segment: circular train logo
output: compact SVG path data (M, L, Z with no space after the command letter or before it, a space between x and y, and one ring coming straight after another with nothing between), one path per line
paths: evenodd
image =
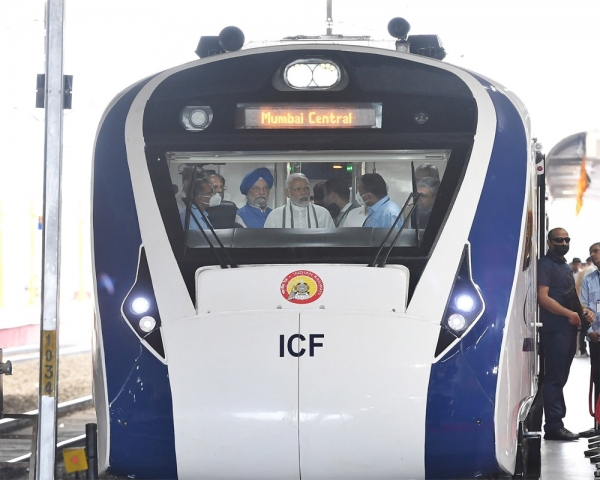
M297 270L287 275L283 280L280 286L280 291L283 297L290 302L298 304L304 304L314 302L322 295L324 288L323 282L319 276L313 272L305 270Z

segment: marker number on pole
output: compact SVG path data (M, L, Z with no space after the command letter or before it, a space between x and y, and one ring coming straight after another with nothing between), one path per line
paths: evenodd
M42 391L42 396L55 397L55 377L57 368L56 363L56 330L43 330L43 337L42 346L43 352L42 357L41 382L43 386Z

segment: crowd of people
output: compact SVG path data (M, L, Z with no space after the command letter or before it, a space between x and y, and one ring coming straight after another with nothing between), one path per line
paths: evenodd
M589 248L590 256L582 270L580 258L575 258L568 264L565 255L569 252L570 237L564 228L555 228L549 231L547 239L548 251L538 262L538 301L540 308L540 320L542 324L540 335L543 363L543 381L536 400L542 399L545 420L544 428L546 440L575 440L582 436L596 435L598 431L597 423L588 432L573 433L564 426L563 420L567 414L563 391L568 378L572 362L579 348L579 356L587 355L586 343L589 343L592 375L594 386L594 405L596 405L600 391L600 274L598 270L600 266L600 242L592 244Z
M257 168L247 173L240 184L240 191L246 198L246 204L238 209L235 204L224 200L225 189L225 178L216 171L187 166L182 172L182 189L176 197L182 224L186 230L209 229L209 224L214 228L325 228L348 227L401 228L405 221L401 207L390 198L387 185L383 177L377 173L364 174L359 178L354 199L350 198L351 189L348 181L340 178L333 178L315 185L311 196L310 180L303 173L291 173L285 182L286 203L273 209L268 206L269 194L274 182L272 172L266 168ZM415 172L417 191L420 195L417 223L422 229L426 224L440 184L439 174L435 166L423 163Z

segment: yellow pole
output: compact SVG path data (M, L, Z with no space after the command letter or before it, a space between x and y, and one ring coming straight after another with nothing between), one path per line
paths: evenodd
M35 268L35 262L36 258L35 251L35 233L37 225L37 219L35 213L35 209L32 202L30 204L30 278L28 290L28 301L29 305L35 305L37 298L37 290Z

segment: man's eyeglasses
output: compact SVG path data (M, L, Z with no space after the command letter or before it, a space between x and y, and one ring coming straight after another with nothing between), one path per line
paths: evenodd
M569 242L570 244L570 237L557 237L550 239L552 242L557 243L559 244L564 242L568 244Z
M268 186L261 187L255 186L254 186L249 189L254 193L258 193L261 192L268 193L270 189Z
M310 192L310 188L309 186L305 186L303 187L294 187L290 189L292 191L296 193L305 192Z

